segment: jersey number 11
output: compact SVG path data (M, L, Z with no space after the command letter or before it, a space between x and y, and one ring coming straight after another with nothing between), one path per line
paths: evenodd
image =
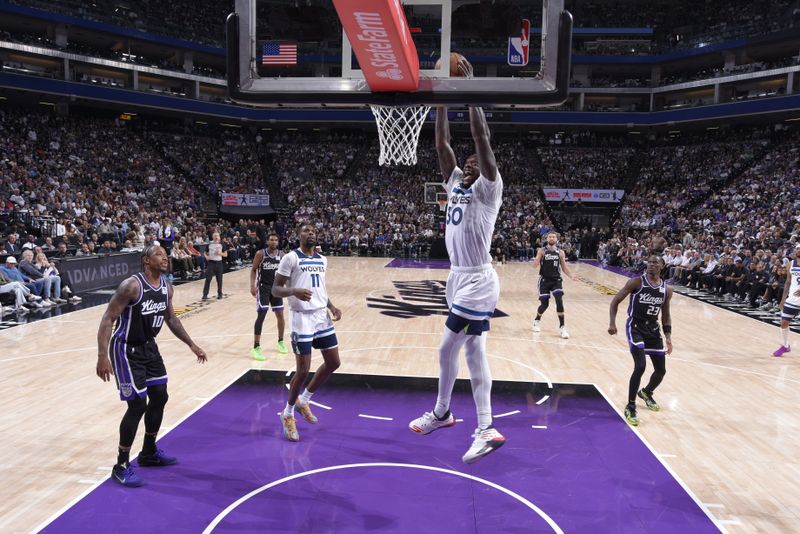
M312 287L320 287L320 274L311 274L312 283Z

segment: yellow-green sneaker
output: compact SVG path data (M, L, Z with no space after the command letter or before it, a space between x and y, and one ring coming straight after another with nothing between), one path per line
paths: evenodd
M288 350L283 340L281 340L277 342L277 349L279 353L283 354L287 354Z
M660 407L651 394L647 392L642 388L638 393L638 397L644 400L647 407L649 410L657 412L660 410Z
M265 355L263 354L262 349L260 346L252 348L250 353L251 357L255 360L260 361L265 361L266 359Z
M635 426L639 426L640 422L639 418L638 418L635 406L627 405L625 409L624 413L626 420L630 425Z

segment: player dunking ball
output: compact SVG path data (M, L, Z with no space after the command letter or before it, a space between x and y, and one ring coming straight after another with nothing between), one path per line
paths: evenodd
M486 353L486 334L499 297L499 279L491 264L490 246L496 220L502 201L503 184L490 143L490 134L483 111L479 106L469 109L471 130L477 153L467 158L463 171L457 167L456 157L450 145L450 134L446 108L440 106L436 115L436 145L440 167L448 194L448 208L446 218L446 244L451 265L446 287L446 295L449 312L439 350L440 372L436 405L433 410L410 422L409 427L414 432L427 434L440 428L453 426L456 421L450 410L451 395L458 372L460 350L464 345L478 419L471 446L462 458L465 463L473 463L505 444L505 438L492 426L491 399L492 380ZM472 66L461 57L458 66L468 78L472 75Z
M256 298L257 310L257 316L254 328L254 345L251 351L251 358L260 361L266 360L259 342L265 317L271 307L276 317L278 333L277 349L279 353L286 354L288 351L283 340L285 324L283 309L283 299L272 296L271 292L275 277L282 255L278 249L279 241L278 234L270 233L267 238L267 247L257 252L254 258L250 276L251 294Z
M175 464L177 460L156 447L156 438L161 425L165 405L168 399L166 369L155 340L164 323L176 337L188 345L201 364L207 361L206 353L192 341L174 312L172 304L173 289L164 276L169 266L167 252L161 246L148 246L143 252L143 271L123 281L112 298L101 321L98 333L98 357L96 373L103 381L109 381L113 372L122 401L127 401L127 410L120 425L120 437L117 462L112 471L112 479L126 487L142 486L143 480L129 464L129 455L142 415L145 420L145 434L143 448L138 457L139 467L155 467Z
M673 292L659 276L664 265L663 258L652 253L647 262L646 273L640 277L631 279L626 284L613 298L610 307L610 322L608 333L614 336L617 332L615 321L619 304L629 295L628 318L626 322L626 334L630 350L634 360L634 369L629 381L628 402L625 409L625 418L630 425L638 426L640 422L635 405L637 393L651 411L659 411L660 408L653 397L653 393L665 376L666 354L672 353L670 302ZM641 380L646 368L646 355L650 356L654 370L646 387L639 390ZM666 352L658 321L660 313L666 344Z
M565 324L563 298L563 290L561 272L574 279L567 266L564 252L557 247L558 239L556 232L548 232L546 240L546 246L539 249L533 264L533 268L540 267L540 274L537 286L540 305L533 323L533 332L541 332L540 320L543 314L549 306L550 297L554 297L560 328L560 337L567 340L569 336Z
M795 249L794 258L791 263L782 298L781 309L781 345L772 355L778 358L791 351L789 340L789 326L792 320L800 314L800 244Z
M291 341L296 360L296 371L291 381L287 404L280 416L284 435L290 441L299 441L295 415L295 407L307 422L316 424L317 418L310 410L309 403L312 396L318 389L340 365L337 337L329 313L333 316L334 321L341 319L341 311L333 305L328 296L326 284L327 259L315 252L316 238L314 225L304 223L297 229L301 247L285 255L280 262L272 289L272 296L279 298L287 297L292 313L292 328ZM309 374L312 348L320 349L324 360L317 369L311 381L300 396L300 392Z

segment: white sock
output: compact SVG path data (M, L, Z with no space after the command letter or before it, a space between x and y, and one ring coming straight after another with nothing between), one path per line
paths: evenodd
M294 417L294 414L295 406L287 403L287 404L284 410L283 415L286 417Z
M789 337L789 329L788 327L786 328L781 328L782 345L788 348L789 346L788 335Z
M467 336L465 347L466 358L469 369L474 401L476 406L479 429L485 429L492 425L491 400L492 379L486 352L486 342L487 336L485 332L479 336L473 335Z
M434 413L439 419L448 412L453 388L458 374L459 366L459 355L461 347L465 342L467 337L463 332L457 333L445 327L439 350L440 376L439 375L438 394Z
M307 405L312 397L313 393L311 392L306 388L302 394L300 396L298 400L300 404Z

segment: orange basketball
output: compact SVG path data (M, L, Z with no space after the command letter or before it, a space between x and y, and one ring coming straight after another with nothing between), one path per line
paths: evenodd
M450 54L450 62L449 73L451 77L462 77L463 75L458 68L459 61L462 59L466 59L460 54L454 52Z

